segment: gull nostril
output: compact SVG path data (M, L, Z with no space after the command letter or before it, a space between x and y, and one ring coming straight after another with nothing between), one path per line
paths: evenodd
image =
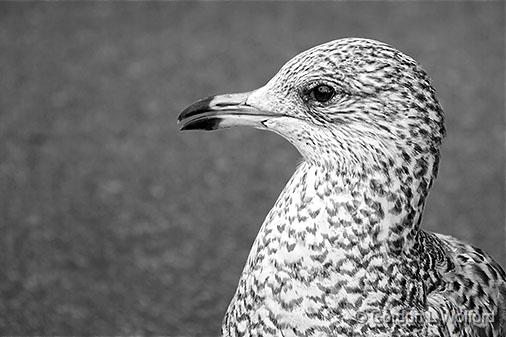
M222 107L235 106L240 104L238 103L232 103L228 102L230 103L224 102L217 102L219 103L215 103L214 106L218 107Z

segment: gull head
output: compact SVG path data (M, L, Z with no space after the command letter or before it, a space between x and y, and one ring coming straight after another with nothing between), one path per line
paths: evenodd
M258 89L248 92L212 96L192 104L181 113L178 119L182 130L212 130L236 126L249 126L274 132L282 136L295 146L306 160L319 165L338 166L342 168L395 166L394 163L423 157L427 164L436 162L435 169L439 158L439 148L445 133L443 113L427 74L412 58L383 43L366 39L348 38L333 41L317 46L299 54L286 63L268 83Z

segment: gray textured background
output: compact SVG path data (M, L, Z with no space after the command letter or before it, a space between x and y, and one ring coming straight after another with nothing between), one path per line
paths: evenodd
M420 61L431 75L447 115L448 136L443 149L440 176L430 196L423 227L456 236L488 250L501 264L505 265L504 120L505 66L504 3L449 2L441 3L318 3L75 3L0 3L0 334L44 335L141 334L217 335L221 318L233 293L249 249L263 219L300 159L288 143L274 135L245 128L213 133L179 133L175 119L181 109L198 98L216 93L249 90L264 84L284 62L302 50L336 38L351 36L374 38L390 43Z

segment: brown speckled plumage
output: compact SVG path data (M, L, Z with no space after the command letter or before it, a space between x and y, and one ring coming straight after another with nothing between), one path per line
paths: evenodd
M249 93L210 97L189 107L179 116L184 129L214 129L238 125L248 125L276 132L291 142L304 158L265 220L253 245L237 289L224 318L222 329L223 336L429 336L474 337L506 336L506 284L504 271L491 257L479 249L451 237L420 230L420 224L426 198L437 174L441 144L445 134L443 113L429 79L424 70L411 58L383 43L362 39L342 39L317 46L294 57L264 86ZM322 85L333 93L329 100L314 99L314 88Z

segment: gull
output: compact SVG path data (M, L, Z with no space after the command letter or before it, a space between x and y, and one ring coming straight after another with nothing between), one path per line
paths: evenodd
M222 323L222 336L396 336L506 337L506 275L502 268L484 251L452 237L422 230L420 224L427 195L437 175L442 141L445 135L444 115L428 75L412 58L386 44L368 39L346 38L322 44L299 54L286 63L267 84L251 92L213 96L199 101L185 109L178 118L182 130L213 130L237 126L248 126L277 133L296 147L303 159L264 221L254 242L236 290Z

